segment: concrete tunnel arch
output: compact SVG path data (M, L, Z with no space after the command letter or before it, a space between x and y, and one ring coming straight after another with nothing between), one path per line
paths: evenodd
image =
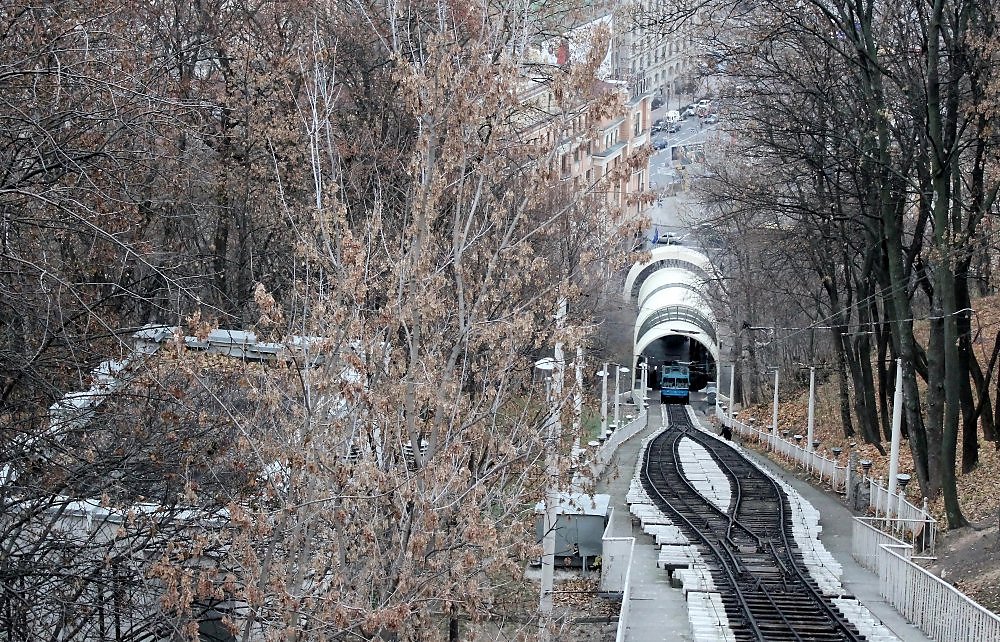
M633 377L633 388L639 387L638 365L644 358L651 364L647 387L658 389L658 371L664 364L677 361L691 361L691 390L700 390L710 381L717 381L717 367L720 352L716 320L705 291L712 274L710 259L700 251L681 245L666 245L653 248L649 261L634 264L626 277L622 298L638 307L633 337L632 372L637 374Z

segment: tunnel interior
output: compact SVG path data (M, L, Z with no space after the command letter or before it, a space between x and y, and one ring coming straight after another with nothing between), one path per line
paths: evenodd
M690 366L690 391L701 391L709 381L717 381L717 368L715 360L706 346L693 337L681 334L672 334L657 339L644 349L641 355L650 363L646 384L648 388L658 389L660 374L664 365L681 364Z

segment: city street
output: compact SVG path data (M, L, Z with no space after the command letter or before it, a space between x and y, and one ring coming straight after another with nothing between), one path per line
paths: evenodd
M645 236L651 241L656 229L660 238L671 235L682 243L694 237L690 230L698 223L696 208L689 198L687 181L691 178L691 170L701 170L700 165L686 165L683 173L677 169L678 162L672 160L672 148L705 144L718 125L704 125L704 118L691 117L681 121L681 131L674 133L661 132L653 135L651 141L654 145L665 142L666 146L654 153L649 162L650 188L662 197L646 211L651 219L651 226ZM655 118L663 117L654 113Z

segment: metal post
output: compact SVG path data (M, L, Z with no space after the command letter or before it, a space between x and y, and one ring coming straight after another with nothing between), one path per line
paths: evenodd
M779 390L779 374L780 370L776 367L775 370L773 402L772 429L772 434L777 434L778 414Z
M539 612L539 636L542 641L550 640L549 629L553 611L553 594L555 539L555 526L557 519L559 462L557 448L561 430L560 410L563 392L565 361L562 341L558 339L554 347L552 396L548 424L545 460L547 481L545 491L545 512L543 522L543 529ZM556 314L556 330L558 337L561 333L567 310L567 299L560 296Z
M735 371L736 365L735 361L731 363L731 374L729 390L729 416L730 422L732 422L733 416L733 412L735 388Z
M807 448L809 452L814 452L815 448L813 447L814 435L814 421L815 399L815 367L810 366L810 382L808 406L807 441Z
M891 500L896 490L899 456L901 437L901 431L903 396L902 365L902 360L897 358L896 387L893 402L891 444L889 470L887 507L886 518L892 512L891 505Z
M615 376L614 403L614 423L616 431L619 427L620 417L620 397L619 388L620 384L619 380L622 367L616 363Z
M575 372L574 405L574 414L573 433L576 438L576 445L579 446L582 417L583 392L583 347L578 345L576 349Z
M720 369L721 368L717 367L716 387L716 392L714 408L714 416L721 421L719 417L719 408L720 389L721 381L719 375Z
M644 360L641 371L642 381L641 389L642 393L641 402L639 408L640 413L646 406L648 377L648 360Z
M596 374L602 377L601 400L601 436L606 435L608 424L608 405L607 384L609 363L605 362L601 371Z

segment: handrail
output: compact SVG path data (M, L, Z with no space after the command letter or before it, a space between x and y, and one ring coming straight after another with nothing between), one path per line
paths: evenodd
M909 621L933 639L960 642L1000 641L1000 617L986 609L954 587L911 561L913 547L884 532L876 526L877 518L855 517L852 538L852 556L863 566L876 573L879 579L880 594Z

